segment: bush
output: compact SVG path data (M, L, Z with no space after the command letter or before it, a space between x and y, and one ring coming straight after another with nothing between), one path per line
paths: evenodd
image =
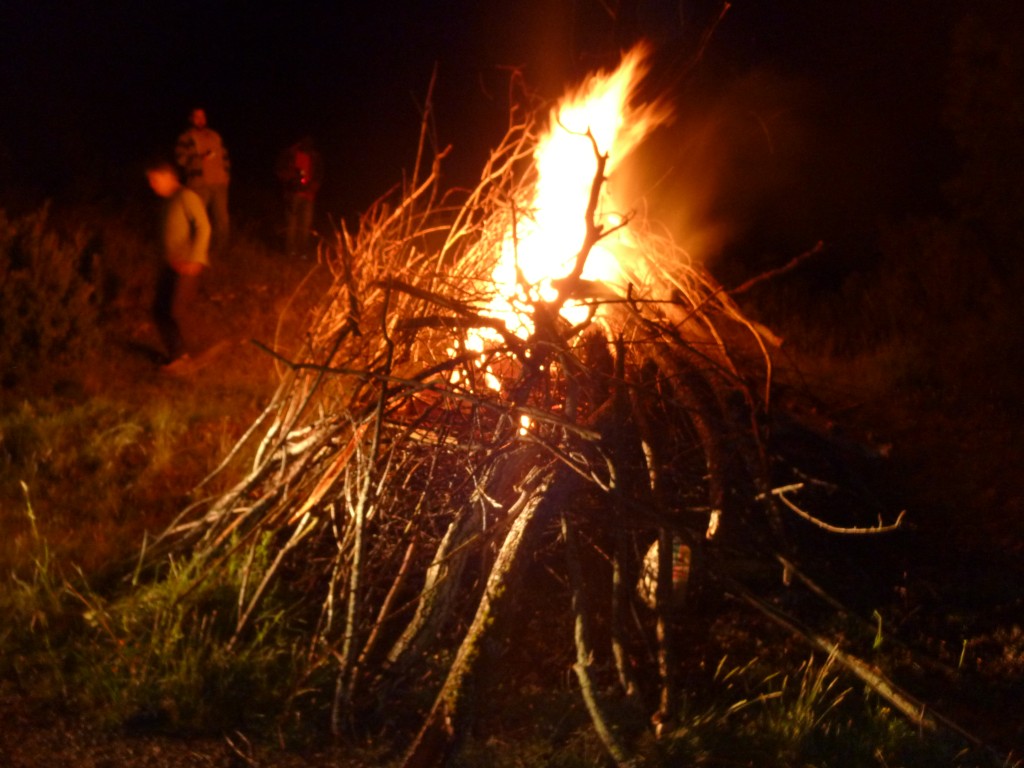
M77 359L99 343L97 294L94 279L98 272L100 256L95 246L96 236L83 226L76 224L68 234L59 233L52 224L48 203L34 212L13 220L0 209L0 370L5 371L2 386L9 387L42 360L50 362Z

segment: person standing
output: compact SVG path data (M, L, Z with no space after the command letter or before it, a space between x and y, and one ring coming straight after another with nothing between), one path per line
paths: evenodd
M306 136L283 151L278 161L277 174L283 186L286 206L286 221L284 245L287 256L306 256L309 245L316 197L322 182L323 170L322 159L311 137Z
M227 246L230 230L228 207L228 191L230 180L230 160L220 135L208 126L205 109L195 107L190 114L190 126L179 136L175 150L175 159L183 174L186 186L198 194L205 204L213 229L213 244L215 252L220 252Z
M164 259L158 277L153 312L154 320L168 355L169 363L164 367L169 373L188 365L191 356L197 353L195 304L200 276L209 264L208 252L211 236L211 226L204 203L197 193L182 185L175 167L170 162L157 160L146 167L147 179L152 190L165 201L161 219L161 236Z

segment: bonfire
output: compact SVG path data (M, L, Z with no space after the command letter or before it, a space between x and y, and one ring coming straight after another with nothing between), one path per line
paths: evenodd
M309 664L332 670L332 728L340 737L403 686L425 687L432 704L421 711L404 765L434 765L457 743L471 712L467 691L481 680L491 646L531 641L508 620L522 604L516 593L530 567L556 569L568 586L566 637L542 639L569 648L580 693L611 758L623 765L632 759L634 738L608 714L609 678L655 738L670 732L679 709L679 672L672 640L680 613L714 571L717 546L769 557L787 553L786 516L809 515L799 501L801 483L771 448L773 352L779 340L744 316L728 293L676 243L643 215L642 200L621 200L619 178L645 136L672 118L667 105L636 100L646 69L646 48L637 47L613 70L594 74L550 111L524 103L512 109L507 134L491 155L474 190L444 191L441 170L447 150L431 151L426 116L414 170L404 184L366 211L354 232L343 226L319 256L331 279L297 352L267 347L282 371L276 394L217 472L243 468L237 486L184 512L149 550L152 558L186 551L199 564L196 579L272 541L270 562L243 578L232 643L244 643L265 596L284 580L309 618Z

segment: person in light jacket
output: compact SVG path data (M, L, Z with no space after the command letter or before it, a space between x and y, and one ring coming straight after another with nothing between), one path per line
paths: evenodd
M153 312L154 321L166 349L169 361L165 368L169 371L188 364L190 356L197 354L196 305L200 277L209 264L209 246L211 238L211 226L204 203L197 193L182 185L175 167L168 160L149 163L146 169L147 179L152 190L164 200L161 222L161 241L164 258L158 275Z

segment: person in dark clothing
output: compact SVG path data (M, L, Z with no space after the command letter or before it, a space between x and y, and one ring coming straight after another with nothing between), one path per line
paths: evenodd
M312 231L312 223L316 197L322 183L323 171L322 158L310 137L306 136L282 152L277 163L277 174L284 188L286 211L284 246L285 253L290 256L305 256L308 252Z

